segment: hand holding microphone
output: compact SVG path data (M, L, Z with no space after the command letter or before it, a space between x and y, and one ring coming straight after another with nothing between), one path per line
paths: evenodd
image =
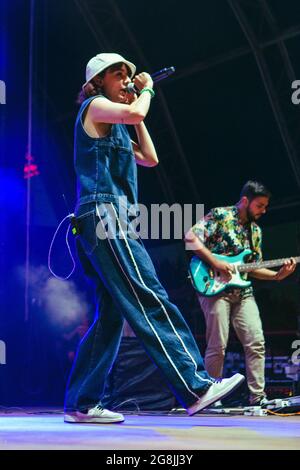
M176 71L174 66L162 69L150 75L145 72L143 72L135 76L134 80L127 85L126 90L128 93L132 93L139 94L140 90L146 87L153 88L153 83L157 83L157 82L166 78L170 75Z
M153 81L150 75L151 74L149 74L145 72L142 72L135 76L133 82L129 83L127 87L127 91L132 92L136 93L136 89L138 93L141 89L142 89L146 87L153 88ZM130 91L128 89L129 85L130 87ZM133 87L135 90L132 91Z
M153 81L151 77L148 73L144 72L142 72L134 77L134 80L128 84L126 88L127 96L126 104L130 104L138 99L138 95L139 96L142 89L151 89L153 94L154 94L153 87Z

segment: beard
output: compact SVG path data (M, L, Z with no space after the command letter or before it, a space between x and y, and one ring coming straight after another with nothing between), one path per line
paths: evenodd
M248 207L246 213L247 214L247 218L249 222L253 222L257 220L260 216L254 216L252 212L251 212Z

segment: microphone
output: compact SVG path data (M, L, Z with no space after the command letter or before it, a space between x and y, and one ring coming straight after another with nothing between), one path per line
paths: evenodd
M171 67L167 67L160 70L150 75L154 83L156 83L166 78L170 75L175 72L175 68L176 67L172 66ZM135 86L133 82L131 82L127 85L126 89L126 93L134 93L139 94L139 91Z

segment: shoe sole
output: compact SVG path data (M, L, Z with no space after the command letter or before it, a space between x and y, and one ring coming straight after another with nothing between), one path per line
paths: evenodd
M86 416L82 417L70 415L65 415L64 418L64 422L69 423L75 423L96 424L104 424L117 423L124 422L125 419L118 418L114 418L114 419L92 417L88 418Z
M223 393L220 392L220 393L213 398L204 402L198 406L195 405L187 409L188 414L191 416L206 408L214 403L219 400L222 399L226 398L229 394L239 387L245 379L245 377L241 375L236 383L228 388L227 392ZM195 411L194 409L195 406Z

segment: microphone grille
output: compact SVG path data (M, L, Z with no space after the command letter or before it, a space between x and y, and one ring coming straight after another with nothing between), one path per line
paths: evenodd
M133 82L130 82L126 87L126 91L129 93L136 93L136 90Z

